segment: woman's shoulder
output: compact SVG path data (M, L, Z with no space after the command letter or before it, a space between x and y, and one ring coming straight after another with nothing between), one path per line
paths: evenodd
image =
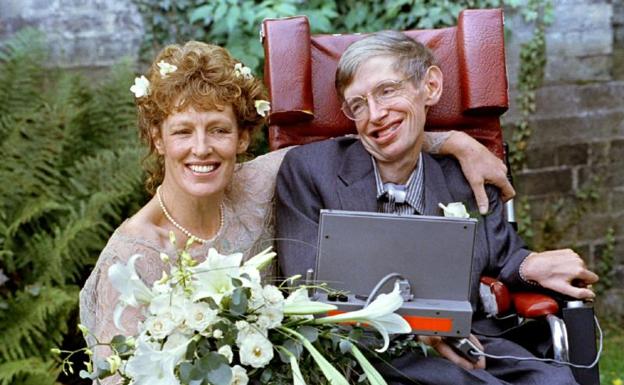
M285 155L291 148L284 148L257 157L252 160L242 163L238 165L230 185L226 193L231 200L238 204L248 202L250 198L254 201L267 202L271 200L273 196L276 176Z

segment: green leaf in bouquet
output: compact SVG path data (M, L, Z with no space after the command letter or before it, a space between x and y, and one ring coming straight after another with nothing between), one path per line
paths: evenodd
M190 339L192 340L188 343L187 348L185 355L185 358L188 360L192 360L194 356L195 351L196 351L198 343L197 342L195 339Z
M271 368L269 367L262 371L262 373L260 377L260 382L263 384L268 384L271 380L273 376L273 372Z
M301 354L303 351L303 346L300 341L292 340L286 340L283 344L282 346L286 349L298 359L300 358Z
M203 376L200 369L189 362L182 362L179 367L179 378L182 384L189 384L203 381Z
M212 297L208 297L203 299L203 301L207 303L212 310L219 310L219 306Z
M231 296L229 307L230 312L234 315L240 316L246 313L248 306L248 297L246 288L239 287L234 290Z
M123 355L132 351L132 347L127 343L127 340L125 336L121 335L116 335L111 341L111 346L116 350L119 355Z
M207 385L230 385L232 376L232 372L227 360L224 356L215 352L211 352L196 362L196 367L200 369L203 374L204 383Z
M297 327L297 332L304 336L308 341L312 343L316 341L318 338L318 329L314 327L308 326L302 326L298 328Z
M342 338L341 337L339 344L338 344L340 351L342 354L346 354L350 352L352 348L352 343L346 339Z
M239 288L243 286L243 282L240 279L236 278L232 278L232 285L237 288Z

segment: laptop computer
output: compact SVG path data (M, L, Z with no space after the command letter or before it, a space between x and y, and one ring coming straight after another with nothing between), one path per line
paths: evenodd
M319 230L317 263L314 277L317 282L325 282L340 295L318 290L315 295L320 300L338 305L339 311L351 311L362 307L378 282L388 274L399 273L409 284L409 291L414 298L406 301L398 312L408 320L415 334L467 337L470 333L472 310L470 303L470 286L472 262L477 220L471 218L467 219L333 210L321 210ZM392 291L395 279L391 279L379 293Z

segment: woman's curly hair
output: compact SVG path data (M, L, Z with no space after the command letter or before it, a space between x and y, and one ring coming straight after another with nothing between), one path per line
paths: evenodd
M172 44L163 48L152 63L147 76L150 83L148 95L136 99L138 110L138 124L141 138L148 146L148 153L143 163L148 175L145 186L150 193L154 193L156 187L162 182L164 175L164 158L157 153L155 145L155 136L166 118L173 113L183 111L190 107L200 111L221 110L228 105L232 106L240 132L249 131L250 137L254 137L254 132L260 128L264 122L264 118L257 113L255 106L255 100L267 100L266 91L259 79L251 76L246 77L234 70L237 60L233 58L227 50L221 47L200 42L190 41L183 45ZM177 70L161 76L158 65L160 61L176 66Z

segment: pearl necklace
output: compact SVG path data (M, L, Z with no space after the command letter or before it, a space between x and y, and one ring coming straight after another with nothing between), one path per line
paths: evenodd
M214 236L209 239L204 239L192 234L192 233L182 226L175 221L166 208L163 201L161 194L161 186L159 186L156 191L157 198L160 206L166 218L179 230L188 237L196 239L199 242L203 244L211 242L215 240L219 236L224 225L224 206L222 201L220 204L220 222L219 227L217 232Z

